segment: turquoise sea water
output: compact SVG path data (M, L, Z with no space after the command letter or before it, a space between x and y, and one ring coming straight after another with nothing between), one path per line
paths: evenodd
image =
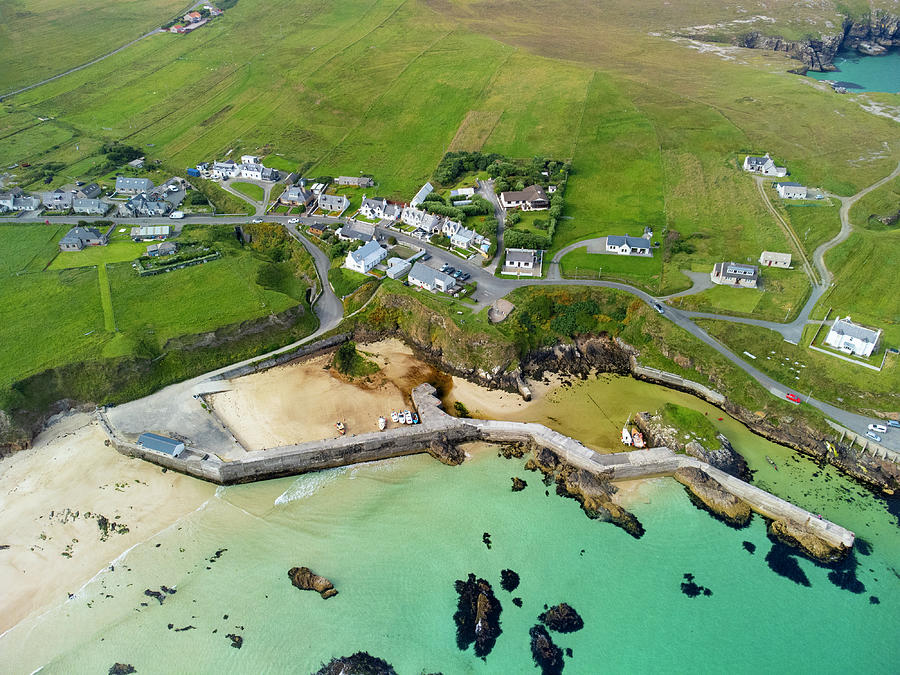
M852 91L871 91L895 93L900 92L900 50L894 49L883 56L864 56L856 52L842 52L834 61L834 65L838 68L838 72L808 72L809 76L819 80L831 80L838 81Z
M744 530L733 530L694 508L674 480L644 481L627 502L647 530L639 541L612 525L588 520L575 502L546 492L537 475L523 470L523 460L501 460L492 449L478 450L460 467L447 467L421 455L257 484L222 488L206 505L132 551L61 606L21 624L0 638L0 661L3 672L105 672L115 661L133 664L139 673L224 672L310 672L332 657L364 649L391 662L399 673L534 673L527 634L545 604L568 602L582 614L586 627L578 633L553 636L559 646L573 648L565 673L630 672L841 672L851 668L866 672L895 672L900 649L896 634L900 611L900 539L896 514L853 482L754 436L728 418L721 422L756 472L756 483L855 530L862 540L854 575L841 577L802 558L788 557L787 563L806 584L775 573L765 559L772 548L760 517ZM485 662L457 648L452 616L457 604L453 582L471 572L490 581L503 606L501 635ZM341 593L328 601L291 587L286 570L303 564L330 578ZM602 404L624 388L636 403L666 391L627 379L577 384ZM500 570L510 567L521 576L521 586L512 594L499 589ZM689 598L679 588L687 572L713 595ZM178 589L161 604L142 593L163 585ZM510 492L511 476L525 477L529 486L521 493ZM241 650L230 647L229 632L244 637ZM780 465L776 472L764 461L767 453ZM842 591L849 580L866 588ZM491 534L491 550L481 541L485 531ZM521 596L522 609L511 602Z

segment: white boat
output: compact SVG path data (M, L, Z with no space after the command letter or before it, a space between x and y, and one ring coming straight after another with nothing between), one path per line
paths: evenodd
M397 420L399 424L405 424L406 422L405 418L401 410L399 413L398 411L398 420Z
M626 426L623 426L621 439L623 444L630 446L633 444L633 440L626 424Z
M378 424L379 430L384 430L386 427L387 422L386 421L385 417L381 416L378 419Z
M405 423L410 425L413 424L413 421L411 413L408 409L404 413Z
M397 423L398 423L398 414L396 411L392 411L391 414L391 418L392 422Z
M642 433L632 426L631 434L634 447L641 449L645 447L645 444Z

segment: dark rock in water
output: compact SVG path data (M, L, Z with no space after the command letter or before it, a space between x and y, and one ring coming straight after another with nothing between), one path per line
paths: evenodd
M242 636L235 634L229 634L225 636L231 640L231 645L233 648L240 649L243 643L243 639Z
M684 580L681 584L682 593L692 598L697 597L701 594L708 597L712 595L712 591L708 588L701 586L694 582L694 575L689 573L684 573Z
M501 586L505 591L511 592L519 586L520 578L517 573L510 569L505 569L501 571Z
M843 570L833 570L828 573L828 578L834 585L843 590L849 591L856 594L861 594L865 592L866 588L864 584L860 581L856 575L855 569L845 569Z
M839 563L847 557L851 550L841 544L835 545L823 539L802 523L789 519L780 519L769 522L767 531L770 539L797 548L803 553L815 561L828 564Z
M306 567L296 567L288 570L288 575L293 585L299 589L304 590L313 590L320 593L322 599L328 599L338 594L331 581L326 578L316 574Z
M190 625L183 627L174 629L175 632L182 632L194 629L196 629L196 627L192 625Z
M554 631L562 633L568 633L577 631L583 628L584 622L576 610L566 603L560 603L538 616L539 620L549 628Z
M172 589L164 585L162 586L161 587L161 591L168 594L174 594L177 592L176 589Z
M227 548L223 548L218 550L209 558L209 562L214 562L219 559L222 555L222 554L228 550Z
M521 598L519 597L514 597L512 601L514 605L521 608L523 606L523 602Z
M510 445L506 445L501 447L497 454L507 459L514 458L522 458L528 451L528 447L522 444L514 444Z
M876 605L880 604L880 600L876 595L875 597L874 595L869 597L869 601L871 605Z
M574 657L573 656L573 652L572 648L566 648L565 651L566 656L570 658Z
M159 591L154 591L150 589L146 589L144 592L144 595L157 599L160 605L162 605L165 599L165 595Z
M130 675L137 672L135 668L130 664L116 663L108 670L109 675Z
M490 550L492 546L490 533L486 532L484 532L482 540L483 542L489 550Z
M358 652L350 656L335 658L323 666L313 675L397 675L392 666L384 660L373 656L365 652Z
M482 658L486 657L493 648L501 631L499 618L503 608L494 595L491 585L484 579L476 579L475 574L469 574L467 580L457 580L454 585L459 596L458 608L453 618L457 628L457 644L460 650L465 650L474 642L475 655Z
M554 675L562 672L564 665L563 651L555 645L546 629L540 625L535 625L530 629L531 645L532 655L535 663L541 670L542 675Z
M436 438L432 440L427 449L430 455L439 461L447 465L452 466L461 464L465 458L465 453L460 447L450 442L445 435L441 434Z
M692 502L700 508L706 510L723 522L738 528L748 525L752 517L752 513L748 504L725 488L721 483L699 468L691 467L680 467L675 472L673 477L679 482L685 485Z
M800 567L794 551L785 545L776 541L766 556L765 560L771 570L777 574L793 581L799 585L802 585L807 587L811 586L809 579L805 573Z
M173 623L170 623L166 625L169 630L172 630L174 626L174 624Z
M751 542L747 541L743 541L742 544L743 548L747 551L752 554L754 554L756 549L756 545Z
M512 485L511 490L514 492L523 491L527 486L527 482L519 477L512 477Z

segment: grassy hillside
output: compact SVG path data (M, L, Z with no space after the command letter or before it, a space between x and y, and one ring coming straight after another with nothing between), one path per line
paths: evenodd
M900 228L900 220L896 219L900 211L900 178L896 178L866 195L854 204L850 213L851 222L857 227L875 230L888 230Z

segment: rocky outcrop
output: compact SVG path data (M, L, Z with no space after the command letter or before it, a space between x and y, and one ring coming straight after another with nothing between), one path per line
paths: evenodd
M475 574L469 574L466 580L456 580L455 589L459 595L458 606L453 618L457 628L457 645L460 650L466 650L470 644L474 643L474 651L476 656L483 658L490 653L502 631L499 620L502 609L499 600L495 597L490 583L483 579L476 579Z
M644 528L635 516L614 502L611 497L618 489L605 478L583 469L579 469L563 462L557 455L547 448L539 448L526 464L526 469L543 472L547 480L555 481L557 485L557 494L574 498L581 504L583 510L589 518L610 522L620 527L634 537L639 539L644 533Z
M527 486L527 482L519 477L512 477L512 484L511 491L516 492L524 490Z
M385 660L373 656L366 652L357 652L350 656L334 658L318 670L314 675L396 675L394 668Z
M694 439L685 442L684 435L676 428L665 424L659 413L640 412L634 418L635 425L639 427L650 447L667 447L676 452L683 452L742 480L749 481L750 474L746 461L733 447L728 438L721 434L716 437L722 448L710 449Z
M719 482L700 469L692 467L679 467L674 474L674 478L685 486L693 497L692 501L730 525L742 527L749 523L753 514L748 504L724 488Z
M582 629L584 625L583 619L579 615L576 610L566 603L561 603L558 605L550 608L538 616L539 620L551 630L562 633L568 633L577 631Z
M555 675L562 672L564 665L563 652L553 641L546 629L540 625L535 625L530 629L529 634L531 638L531 650L535 665L540 668L542 675Z
M817 561L828 564L838 563L846 557L851 549L840 545L836 546L824 540L818 536L803 524L789 519L780 519L769 522L768 533L773 539L792 547L799 548L803 553Z
M130 664L118 663L118 662L109 668L109 675L129 675L137 672L134 667Z
M427 449L428 453L433 457L442 463L451 466L455 466L461 464L465 459L465 452L457 445L452 442L443 434L432 440Z
M516 572L510 569L501 570L501 587L508 592L511 592L517 588L520 582L520 577Z
M735 39L735 44L741 47L783 52L792 58L802 61L806 69L818 71L834 71L833 60L843 41L843 34L831 35L824 35L815 40L801 41L795 41L785 40L778 36L767 36L757 31L753 31L740 36Z
M288 575L293 585L299 589L304 590L313 590L319 593L323 599L328 599L338 594L331 581L326 578L316 574L306 567L296 567L288 570Z

